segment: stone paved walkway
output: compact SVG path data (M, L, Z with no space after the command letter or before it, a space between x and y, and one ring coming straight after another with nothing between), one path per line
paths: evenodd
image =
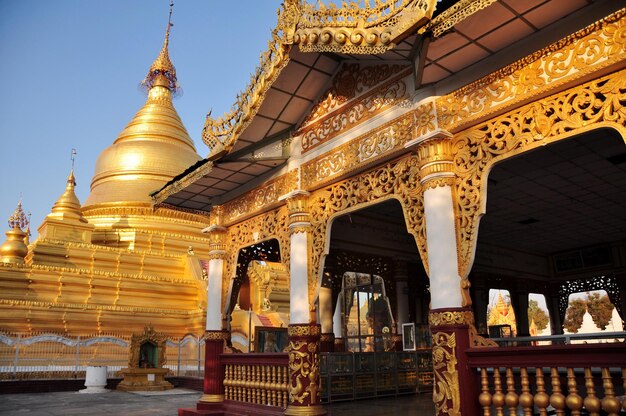
M176 416L178 407L193 407L201 395L198 391L175 389L172 394L145 395L115 391L103 394L81 394L74 392L41 393L25 394L0 394L0 416L62 416L83 415L94 416L117 415L145 416L150 415L161 415ZM326 406L329 416L347 415L352 416L425 416L434 414L434 409L430 393L419 396L405 396L397 398L372 399L353 402L341 402Z

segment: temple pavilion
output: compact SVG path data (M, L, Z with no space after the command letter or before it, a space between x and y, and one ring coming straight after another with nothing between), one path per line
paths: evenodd
M162 50L146 75L147 102L97 161L88 199L81 203L74 194L75 178L70 172L65 189L41 225L37 241L27 242L22 207L17 208L0 255L0 329L10 337L54 333L64 336L130 337L150 322L158 332L174 338L191 334L203 340L204 396L178 414L256 414L323 415L326 401L394 394L425 380L416 369L425 356L436 415L545 414L554 409L557 414L617 414L625 409L626 347L619 335L604 343L540 345L514 341L499 343L489 337L487 310L489 289L507 289L511 304L498 312L514 319L518 338L535 332L528 317L529 293L545 296L552 334L562 334L569 294L603 288L620 317L626 307L626 22L625 2L610 0L398 0L324 1L284 0L257 69L228 114L207 117L201 137L209 152L200 156L170 101L179 86L168 52L169 25Z

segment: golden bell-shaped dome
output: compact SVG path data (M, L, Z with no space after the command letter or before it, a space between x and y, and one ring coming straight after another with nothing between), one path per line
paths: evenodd
M162 50L150 69L143 83L149 90L147 101L121 133L112 145L102 152L97 159L90 193L83 206L91 206L104 203L151 203L150 193L159 189L170 180L201 159L196 150L190 137L172 103L172 94L177 88L176 73L168 55L169 24Z

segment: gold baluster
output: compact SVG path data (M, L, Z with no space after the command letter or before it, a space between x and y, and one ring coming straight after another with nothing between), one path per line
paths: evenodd
M246 383L246 396L245 401L249 403L252 402L251 378L251 367L252 366L249 365L245 366L246 370L246 379L245 377Z
M518 396L515 390L515 382L512 368L508 367L506 370L506 376L507 392L505 396L505 402L508 407L510 411L510 415L515 415L518 404Z
M575 376L573 368L567 368L567 384L569 393L566 399L566 404L568 408L572 411L571 414L573 416L580 416L581 412L580 411L583 405L582 397L577 393L577 385Z
M540 416L547 416L547 407L549 404L549 397L545 390L545 383L542 368L538 367L535 372L536 376L536 381L537 391L534 397L535 404L538 408Z
M522 393L519 397L519 403L522 407L525 416L533 416L533 396L530 391L530 383L528 374L527 369L524 367L520 369L521 375L521 389Z
M242 366L238 365L234 368L236 369L235 373L235 377L237 382L236 393L236 400L238 401L242 401L241 381L242 377L241 372L241 367Z
M265 366L261 365L259 368L260 380L259 378L260 388L260 400L261 404L266 405L267 405L266 394L266 390L265 383L266 385L265 370Z
M288 389L289 383L288 372L288 368L286 367L281 367L282 371L283 389L283 407L286 408L288 404Z
M557 416L565 416L565 398L562 392L560 378L557 367L551 367L551 374L552 394L550 397L550 404L555 408L555 412Z
M239 365L239 374L240 394L239 401L244 402L245 400L245 370L243 365Z
M503 416L504 396L502 392L502 387L500 375L499 368L495 367L494 370L494 393L492 397L492 402L495 407L496 411L496 416Z
M270 386L271 402L270 402L272 406L278 406L276 395L277 384L276 381L276 366L271 366L270 369Z
M617 416L620 410L621 406L620 402L615 396L611 376L608 368L602 368L602 375L604 391L604 399L602 399L602 409L608 413L608 416Z
M255 398L254 402L257 404L261 403L260 381L259 366L255 364L254 369L254 382L255 394Z
M229 400L230 398L230 388L229 369L229 365L226 365L225 368L225 372L224 385L225 399Z
M591 368L585 368L584 370L585 378L586 396L583 403L585 408L589 414L589 416L599 416L601 408L601 401L595 395L595 389L593 377L591 370Z
M481 383L482 391L479 397L479 402L483 409L483 416L490 416L490 407L492 403L492 397L489 391L489 384L487 371L485 368L481 368Z

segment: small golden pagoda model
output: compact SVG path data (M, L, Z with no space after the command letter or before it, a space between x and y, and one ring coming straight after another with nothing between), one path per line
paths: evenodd
M129 367L119 370L124 379L118 384L117 389L125 391L159 391L172 389L173 385L165 380L165 377L170 370L163 367L166 362L166 357L165 353L167 337L163 334L157 333L151 325L144 328L143 334L133 334L131 339L129 355Z

